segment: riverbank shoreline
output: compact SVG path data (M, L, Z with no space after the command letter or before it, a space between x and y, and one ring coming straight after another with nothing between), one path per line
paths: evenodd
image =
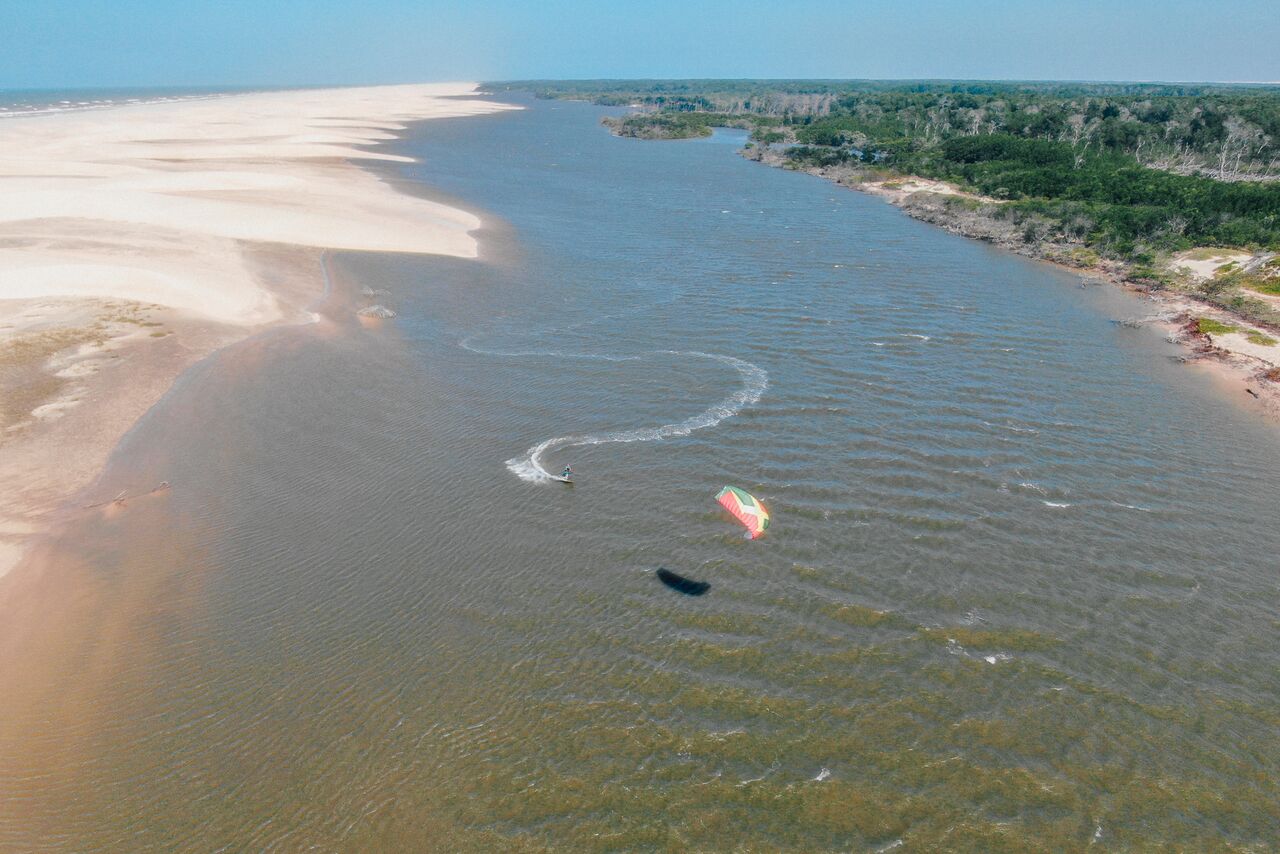
M93 495L92 486L118 442L191 367L227 346L277 327L319 321L315 307L327 291L324 253L330 250L405 252L476 258L479 217L411 194L358 163L408 160L377 150L380 143L397 138L410 122L493 113L514 107L481 98L476 84L460 83L229 94L187 101L140 104L8 119L0 128L0 401L0 579L21 562L30 545L59 517L59 510L129 497Z
M738 151L746 159L772 167L804 172L844 187L881 198L913 218L960 236L981 241L1082 276L1081 286L1107 283L1151 300L1154 311L1139 323L1128 322L1124 325L1152 325L1185 351L1180 360L1209 370L1238 405L1259 413L1280 426L1280 346L1255 344L1277 330L1255 324L1247 318L1184 292L1156 288L1132 278L1130 268L1119 262L1097 259L1095 263L1075 265L1066 257L1047 257L1041 243L1010 243L967 229L947 213L948 205L936 203L949 197L987 204L999 201L976 196L944 182L909 175L877 180L864 171L848 170L844 173L823 167L796 168L777 152L755 147ZM1211 279L1217 268L1211 264L1196 271ZM1225 264L1233 253L1223 251ZM1191 261L1181 261L1187 268L1191 273ZM1209 329L1201 331L1201 320ZM1274 347L1274 356L1266 350Z

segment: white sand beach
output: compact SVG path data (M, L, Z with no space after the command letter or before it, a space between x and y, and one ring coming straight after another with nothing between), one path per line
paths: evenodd
M361 160L402 160L377 149L412 121L483 114L511 108L475 98L475 84L454 83L233 94L0 120L0 575L13 566L48 514L93 480L114 444L187 367L210 352L274 324L306 321L325 284L319 258L326 249L427 253L474 258L477 217L455 208L407 195L356 164Z

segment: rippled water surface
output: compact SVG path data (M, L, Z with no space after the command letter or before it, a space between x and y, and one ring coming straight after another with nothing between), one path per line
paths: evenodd
M1112 324L1150 313L1142 300L917 224L881 201L735 157L739 134L680 144L614 139L597 126L600 110L582 104L530 102L524 112L423 124L396 146L423 161L389 175L484 216L481 262L347 255L334 260L346 289L379 288L400 317L377 328L283 330L199 365L125 441L100 491L171 480L169 494L81 524L60 543L83 634L43 705L28 702L1 765L0 847L33 849L366 850L537 849L1000 850L1273 844L1280 824L1280 682L1276 433L1193 369L1175 364L1157 333ZM754 492L774 514L767 536L751 542L712 498L728 482ZM659 565L712 584L701 598L684 597L655 580ZM543 468L576 470L575 486L542 481L530 453Z

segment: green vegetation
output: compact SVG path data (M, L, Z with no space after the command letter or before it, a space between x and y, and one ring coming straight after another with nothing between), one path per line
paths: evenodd
M650 139L683 139L710 136L713 127L738 127L752 130L763 136L769 136L768 128L777 125L777 120L764 117L747 117L716 113L659 112L606 118L602 122L620 136ZM783 134L774 134L779 142L783 139Z
M783 143L777 155L798 168L855 172L875 168L953 182L976 194L1003 202L1000 218L1032 243L1084 248L1096 257L1151 267L1154 254L1206 245L1280 249L1280 181L1280 107L1280 87L1144 84L1001 83L972 81L537 81L501 84L497 88L532 90L542 97L588 99L603 104L635 106L643 112L610 122L617 132L661 139L705 135L712 126L751 127L757 157Z
M1263 278L1254 277L1246 278L1240 282L1241 286L1248 288L1257 292L1274 296L1280 296L1280 277L1273 277Z
M1220 335L1239 331L1238 327L1231 325L1224 324L1210 318L1203 317L1198 319L1197 324L1197 330L1203 334L1215 334Z
M1260 264L1250 263L1243 266L1233 263L1225 265L1217 270L1213 279L1202 286L1203 290L1214 296L1225 294L1263 294L1273 296L1280 296L1280 267L1276 264L1280 256L1276 256Z
M635 115L618 118L608 117L603 122L620 136L654 139L681 139L708 136L712 133L712 114L683 114L669 115L658 114L652 115Z
M934 152L914 156L915 173L957 182L985 195L1001 199L1030 200L1020 206L1067 225L1077 237L1106 253L1135 260L1154 246L1165 249L1187 248L1202 243L1243 246L1280 246L1280 185L1248 182L1228 183L1197 175L1179 175L1138 164L1129 155L1108 153L1078 157L1068 142L1017 138L1004 133L949 139Z
M104 338L96 328L75 327L52 329L44 331L13 334L0 342L0 445L16 434L13 429L23 423L34 409L52 399L66 386L68 381L47 371L47 362L57 354L75 347L100 343Z
M913 216L1021 253L1081 268L1102 267L1148 289L1177 289L1256 324L1280 330L1280 308L1264 298L1280 291L1280 86L951 81L721 80L586 81L500 82L493 89L532 91L539 97L585 100L636 110L630 115L604 120L619 135L656 139L678 139L709 135L713 127L740 127L752 131L744 155L772 165L815 173L850 187L874 182L889 190L911 175L956 185L965 195L913 194L894 200ZM1185 252L1203 261L1231 250L1252 252L1251 259L1223 266L1209 282L1169 268L1170 256Z
M1273 346L1277 344L1277 340L1273 338L1255 330L1248 330L1245 333L1247 339L1253 344L1263 346Z
M1221 251L1211 247L1201 247L1187 252L1185 257L1189 260L1200 260L1198 261L1213 260L1222 257Z

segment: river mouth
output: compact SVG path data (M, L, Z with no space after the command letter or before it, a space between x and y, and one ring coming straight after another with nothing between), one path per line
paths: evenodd
M1274 554L1275 438L1173 362L1159 337L1109 322L1145 313L1140 301L917 224L879 201L740 160L720 141L661 144L609 138L588 105L534 102L523 113L424 124L399 144L423 162L396 175L450 193L489 222L480 261L344 255L335 260L350 306L325 327L276 331L228 350L193 370L117 451L102 490L172 488L84 518L48 546L17 618L39 629L5 637L2 768L1 847L82 850L177 847L474 849L504 847L848 850L865 846L1079 848L1095 837L1121 846L1262 843L1276 821L1274 718L1277 654L1270 643L1278 594L1263 555ZM694 418L744 388L743 372L692 351L733 358L767 373L767 386L719 422L678 435L552 449L544 467L574 466L575 486L523 481L506 466L547 438L647 430ZM751 490L771 508L774 524L755 542L713 500L725 483ZM399 316L369 329L349 319L367 286ZM686 597L658 582L658 566L713 584L705 596Z

